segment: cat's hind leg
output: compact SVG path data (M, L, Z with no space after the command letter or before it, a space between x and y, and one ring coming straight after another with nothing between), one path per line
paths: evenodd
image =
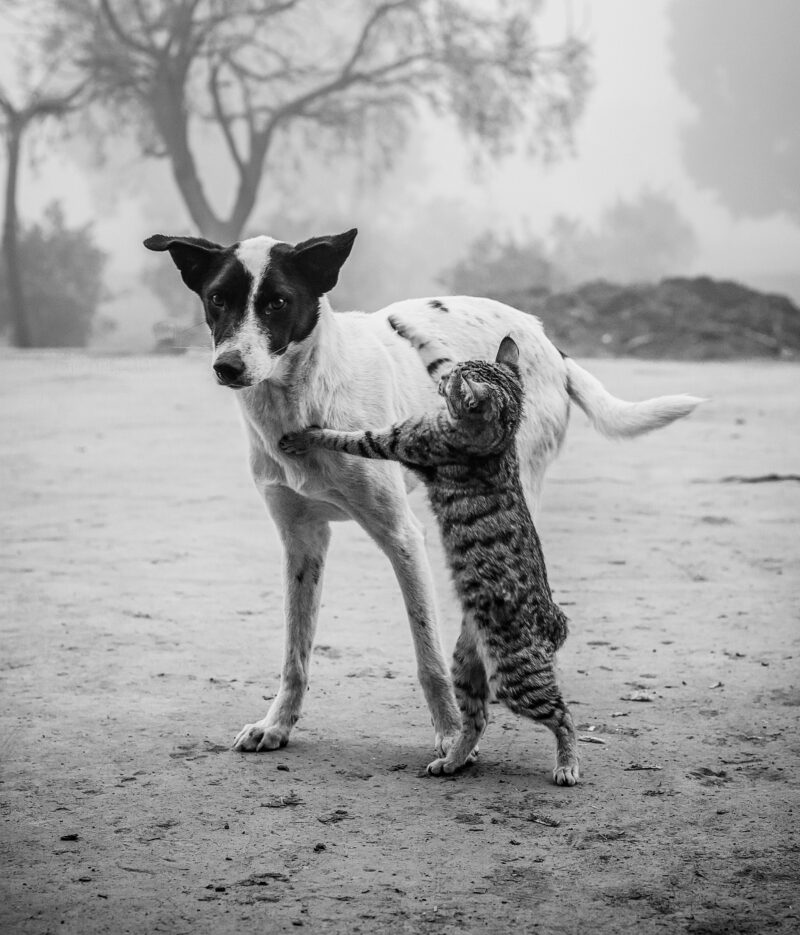
M551 717L542 721L555 735L557 747L556 764L553 773L554 784L570 786L577 784L580 778L577 748L577 738L572 717L566 705L559 697L560 706L556 707Z
M553 773L553 779L556 785L573 786L579 781L579 763L577 751L577 737L572 717L557 685L551 659L535 652L522 663L517 665L512 673L506 671L496 697L515 713L541 723L553 732L556 740L556 763Z
M427 766L428 775L451 775L476 758L476 746L488 722L489 685L486 671L475 642L475 638L465 620L455 648L452 671L454 688L461 715L462 724L460 732L445 756L435 760Z

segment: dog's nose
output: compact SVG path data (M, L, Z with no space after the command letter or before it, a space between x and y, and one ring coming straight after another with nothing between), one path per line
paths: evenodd
M220 384L229 386L240 382L245 370L245 364L238 352L225 352L214 361L213 366L217 379Z

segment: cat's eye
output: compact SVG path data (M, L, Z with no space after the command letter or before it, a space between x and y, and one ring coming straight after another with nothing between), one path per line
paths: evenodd
M215 292L210 295L209 299L212 305L217 308L223 308L225 305L225 301L221 294Z
M275 296L268 304L269 310L277 311L285 308L287 303L285 298L281 296Z

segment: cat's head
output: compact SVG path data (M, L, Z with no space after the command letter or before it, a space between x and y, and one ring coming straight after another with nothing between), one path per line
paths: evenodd
M518 366L519 350L513 339L508 335L501 343L494 362L472 360L459 363L440 380L438 391L444 398L452 419L466 425L490 424L503 432L515 431L522 414L523 387Z

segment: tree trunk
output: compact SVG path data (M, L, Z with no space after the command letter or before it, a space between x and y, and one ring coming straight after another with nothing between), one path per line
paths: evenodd
M19 256L19 228L16 202L19 160L22 136L25 124L17 114L8 117L9 122L7 144L7 170L5 191L6 205L3 222L2 249L7 271L7 285L13 328L13 342L17 347L26 348L34 346L33 337L27 312L23 289Z
M233 206L228 217L219 217L213 209L200 179L195 158L190 146L188 118L181 95L183 90L182 80L170 77L166 86L159 89L147 102L152 111L155 124L165 145L176 185L185 207L201 235L224 245L232 244L240 238L255 205L266 155L272 140L272 132L257 134L252 141L252 150L244 165L239 167L239 182Z

